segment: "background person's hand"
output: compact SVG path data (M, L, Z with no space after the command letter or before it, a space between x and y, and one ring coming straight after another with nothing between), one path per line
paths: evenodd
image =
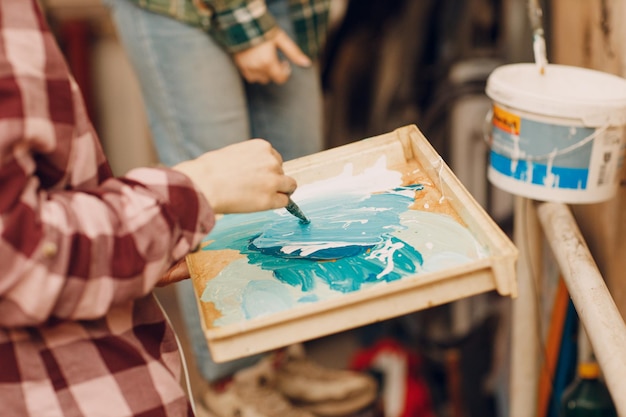
M252 212L279 208L287 206L288 196L294 192L297 186L296 181L292 178L284 174L282 166L282 157L267 141L260 139L252 139L206 153L195 159L180 163L172 168L189 176L194 183L204 195L216 213L222 214Z
M279 84L286 82L291 73L290 61L297 66L307 67L311 65L310 59L306 56L295 42L281 29L275 29L275 32L271 38L253 47L234 54L233 57L235 63L243 77L250 83L255 83L266 84L272 82ZM288 61L283 61L279 58L278 51L281 51Z

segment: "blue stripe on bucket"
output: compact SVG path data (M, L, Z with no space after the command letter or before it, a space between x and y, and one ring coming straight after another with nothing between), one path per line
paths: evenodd
M583 190L587 189L587 184L589 173L589 168L574 168L555 166L551 166L550 173L555 181L550 181L548 177L548 165L534 161L530 162L523 159L519 159L515 161L492 150L490 153L490 163L493 168L504 175L526 183L539 185L550 188L571 189L578 189ZM532 171L528 172L530 164Z

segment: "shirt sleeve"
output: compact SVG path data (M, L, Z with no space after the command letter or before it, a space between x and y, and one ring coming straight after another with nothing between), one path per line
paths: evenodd
M269 12L264 0L197 0L193 3L198 5L199 10L206 7L212 11L212 20L209 31L216 41L222 45L229 53L235 53L259 44L268 39L277 25L275 19Z
M119 178L112 177L96 136L88 121L79 91L68 72L61 54L34 1L19 0L0 4L0 326L13 327L37 325L51 319L83 320L102 317L114 306L141 297L150 292L167 268L197 246L213 225L214 219L210 206L185 175L167 168L143 168L134 170Z

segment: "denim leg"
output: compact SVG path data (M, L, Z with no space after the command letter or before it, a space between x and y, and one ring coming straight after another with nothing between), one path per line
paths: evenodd
M279 85L271 83L266 85L256 84L246 84L246 88L252 133L253 137L261 137L269 140L282 155L284 160L288 160L320 151L323 147L323 131L322 110L323 100L318 64L308 68L302 68L292 64L292 73L286 83ZM288 5L286 0L267 0L267 6L281 28L294 40L296 39L293 25L288 13Z
M119 37L137 74L149 120L150 128L159 158L166 165L173 165L187 159L194 158L207 151L216 149L251 138L250 134L245 93L242 80L229 55L209 36L203 31L161 15L143 10L126 0L108 0Z

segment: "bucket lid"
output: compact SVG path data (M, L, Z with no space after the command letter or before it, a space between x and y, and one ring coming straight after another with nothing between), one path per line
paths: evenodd
M546 66L544 74L541 74L534 63L504 65L497 68L488 76L486 94L494 101L520 110L548 116L580 119L587 126L618 126L626 124L626 79L607 73L578 67L550 64Z

